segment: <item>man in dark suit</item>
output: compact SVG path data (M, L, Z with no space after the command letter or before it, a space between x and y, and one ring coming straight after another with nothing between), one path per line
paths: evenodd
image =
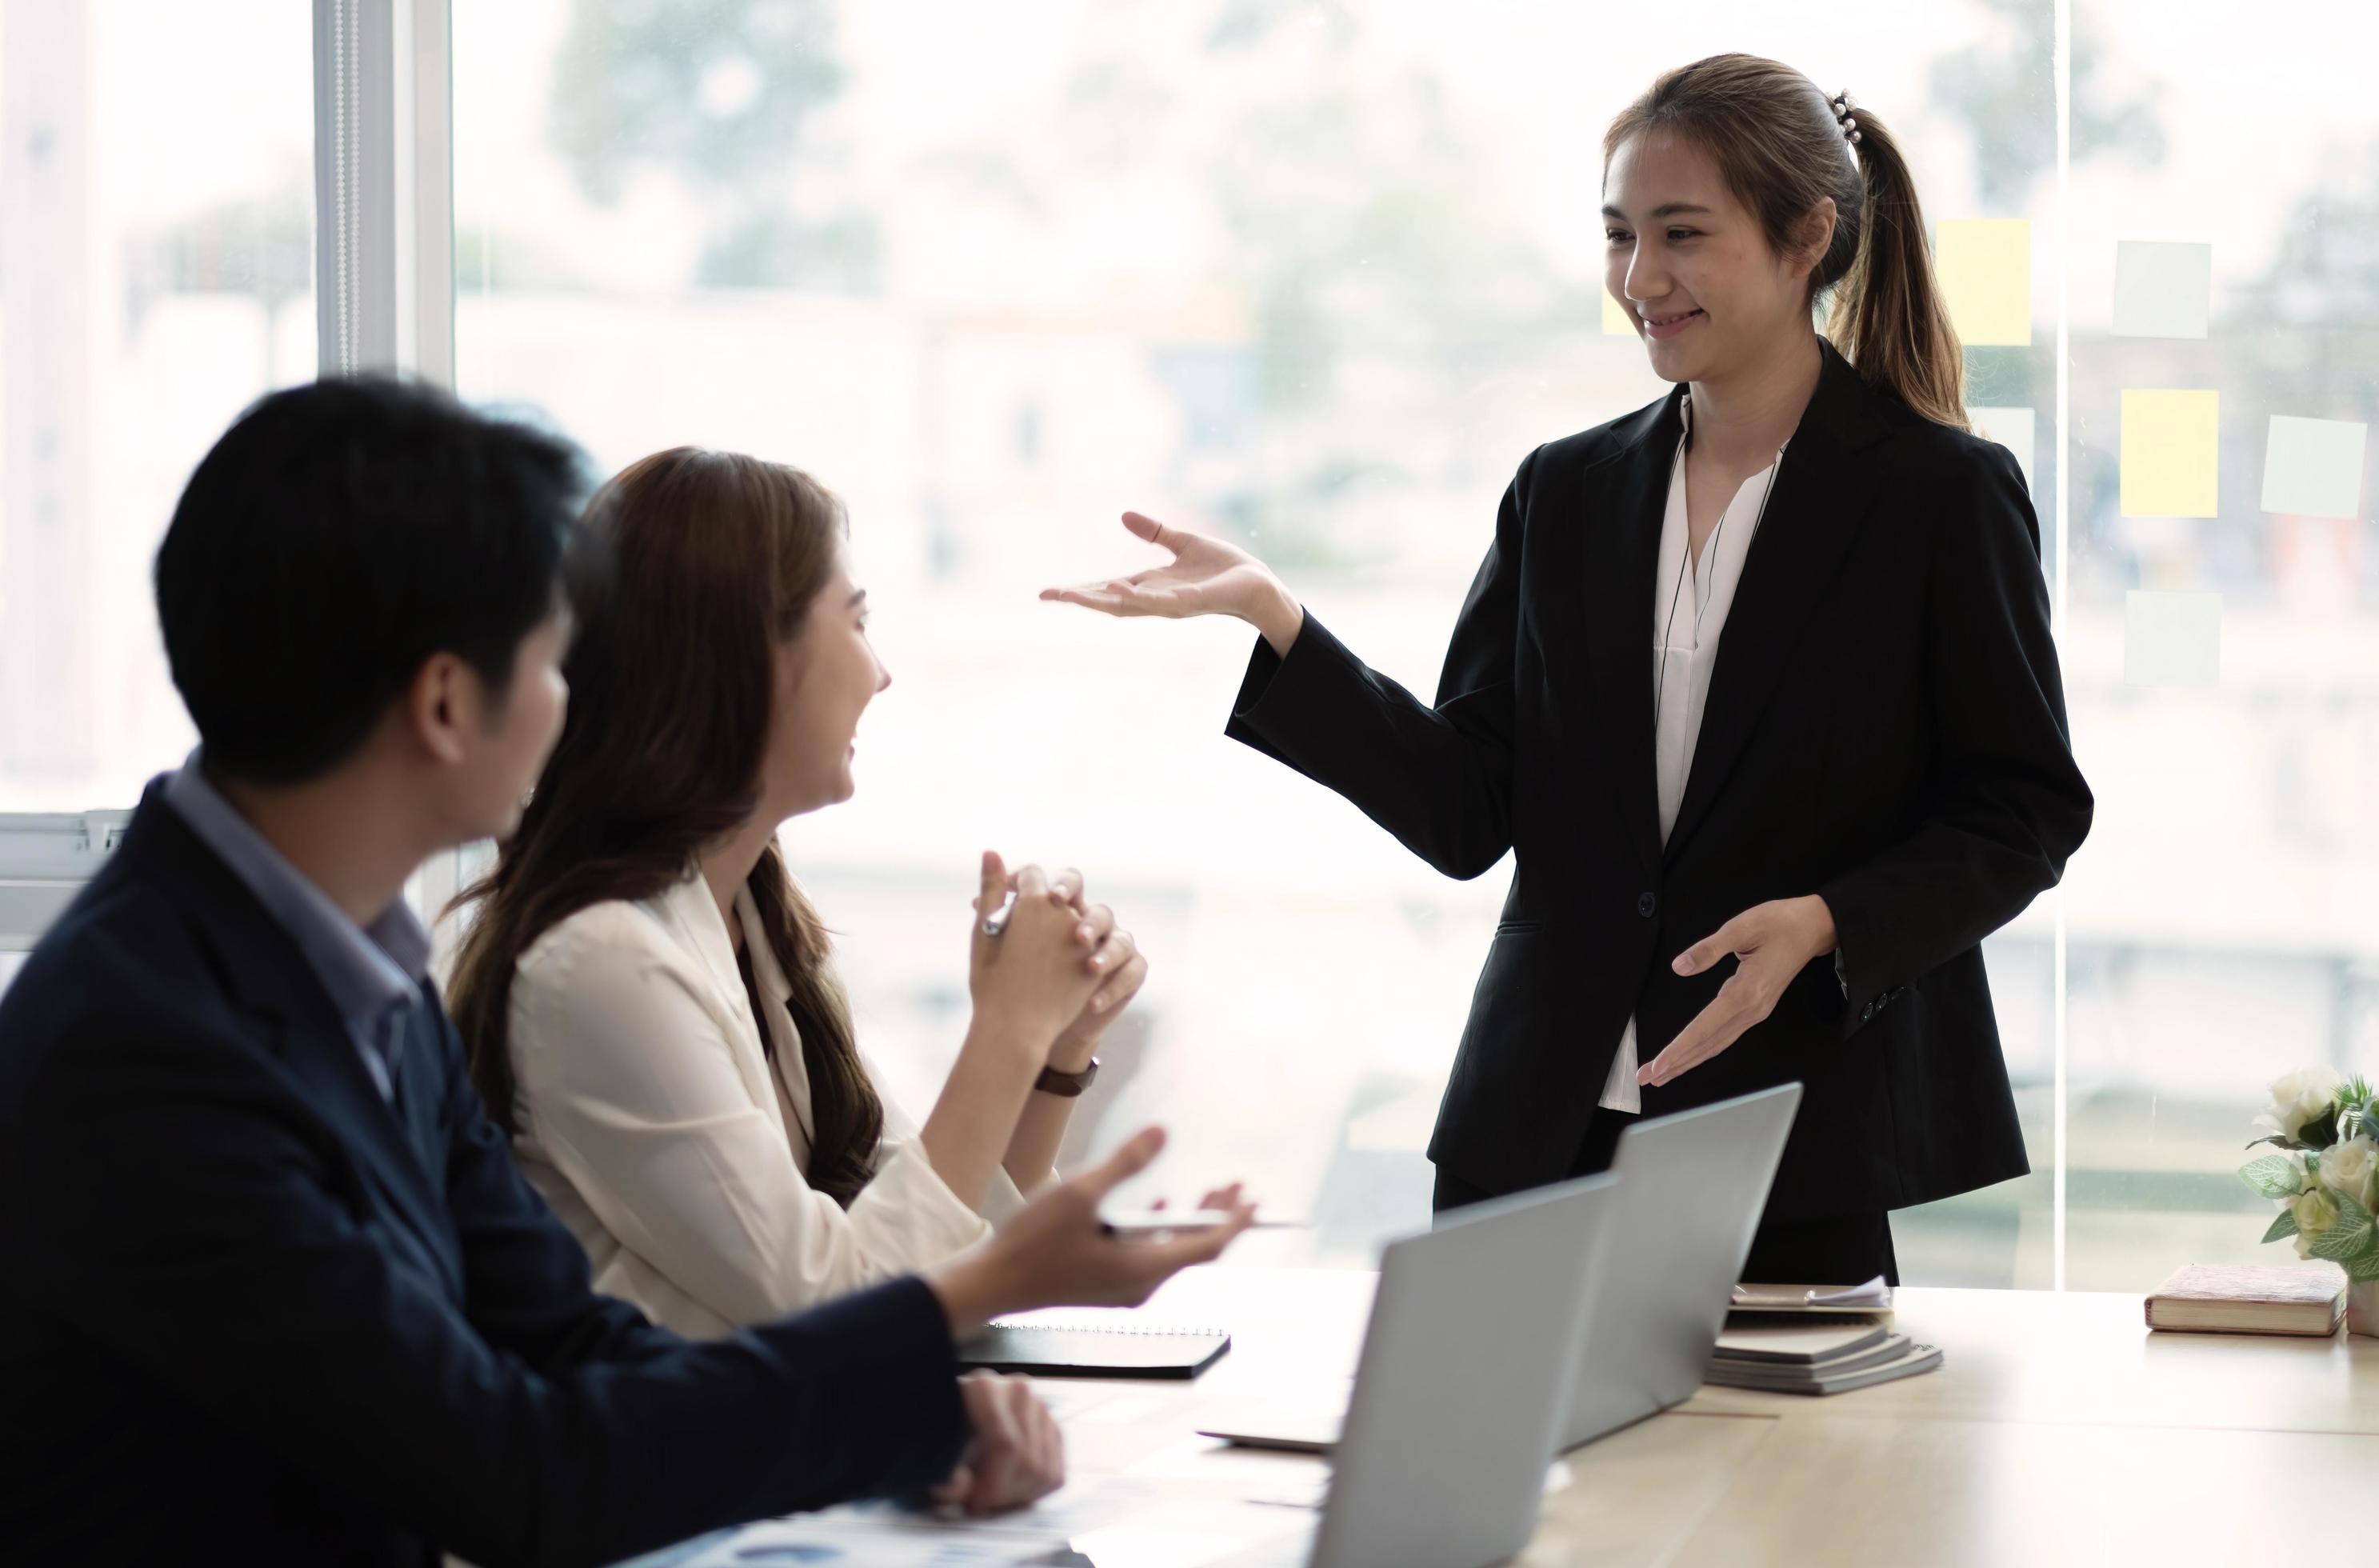
M582 1252L522 1179L466 1078L459 1042L425 972L429 938L400 896L408 874L438 849L508 830L560 728L578 460L564 443L392 381L329 382L272 396L250 410L197 469L159 554L155 582L166 651L202 741L198 756L148 790L126 838L0 1000L0 1561L434 1563L449 1549L484 1565L608 1562L719 1526L902 1489L990 1511L1047 1492L1063 1474L1056 1427L1020 1381L957 1376L952 1338L996 1314L1056 1302L1138 1300L1176 1268L1219 1252L1227 1234L1152 1248L1102 1236L1096 1201L1162 1142L1146 1133L1101 1169L1053 1191L972 1257L713 1344L686 1343L591 1291Z

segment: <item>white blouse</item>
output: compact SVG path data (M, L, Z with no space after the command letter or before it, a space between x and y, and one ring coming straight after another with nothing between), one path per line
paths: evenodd
M1685 425L1674 455L1656 566L1652 630L1654 652L1656 719L1655 742L1659 824L1663 844L1674 826L1694 757L1721 635L1769 492L1774 483L1781 456L1741 484L1688 570L1689 520L1685 461L1691 423L1689 396L1681 404ZM1600 1107L1631 1114L1641 1112L1637 1023L1629 1018L1600 1103Z
M516 1091L516 1154L525 1174L588 1252L595 1289L631 1302L666 1328L706 1338L938 1263L986 1238L1024 1200L1005 1171L996 1172L980 1214L951 1191L935 1171L911 1121L888 1099L875 1176L847 1212L804 1179L812 1148L811 1095L800 1041L785 1002L791 993L746 890L734 900L762 1008L755 1020L727 928L707 884L697 874L649 901L610 901L580 911L542 936L518 961L510 1001L509 1043Z

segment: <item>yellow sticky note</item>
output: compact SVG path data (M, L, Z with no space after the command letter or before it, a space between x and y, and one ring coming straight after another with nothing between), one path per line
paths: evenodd
M1626 308L1606 289L1602 295L1601 331L1606 335L1637 336L1636 328Z
M2215 517L2217 512L2218 394L2213 390L2124 389L2121 395L2119 512L2122 516Z
M2030 227L2024 220L1957 220L1938 224L1934 266L1957 334L1965 345L2028 345L2032 343L2030 285Z

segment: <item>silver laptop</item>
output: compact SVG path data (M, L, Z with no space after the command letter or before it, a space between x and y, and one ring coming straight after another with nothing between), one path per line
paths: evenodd
M1436 1228L1387 1247L1350 1401L1341 1420L1330 1410L1214 1424L1208 1434L1263 1446L1331 1448L1334 1470L1310 1560L1311 1568L1481 1568L1520 1551L1538 1528L1546 1478L1581 1342L1576 1325L1612 1227L1618 1178L1605 1174L1477 1205L1443 1218Z
M1589 1294L1576 1382L1558 1447L1570 1449L1680 1403L1700 1387L1803 1093L1797 1082L1633 1126L1621 1135L1612 1170L1622 1179L1601 1270Z

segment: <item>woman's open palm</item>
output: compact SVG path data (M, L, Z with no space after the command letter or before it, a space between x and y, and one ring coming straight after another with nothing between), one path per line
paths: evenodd
M1276 585L1274 577L1260 560L1227 541L1166 525L1139 513L1124 513L1123 525L1136 537L1172 553L1172 562L1129 576L1071 586L1044 589L1041 599L1073 604L1119 617L1153 616L1177 619L1215 614L1250 617L1257 602Z

